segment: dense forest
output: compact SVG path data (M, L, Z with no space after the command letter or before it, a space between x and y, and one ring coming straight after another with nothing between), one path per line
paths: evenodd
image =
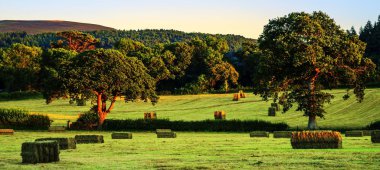
M88 41L94 41L94 48L115 49L130 57L135 57L142 61L149 71L150 75L156 80L157 90L163 93L199 93L216 90L227 91L232 87L236 88L241 85L246 86L251 86L252 82L251 75L252 72L247 68L253 64L247 62L251 60L251 53L255 52L255 40L235 35L215 35L199 33L185 33L180 31L168 30L149 30L129 31L113 30L111 31L95 31L82 33L78 32L46 33L33 35L29 35L25 32L5 33L0 33L1 78L0 88L6 91L23 91L38 90L42 83L39 77L44 66L44 61L46 57L52 49L64 47L60 42L65 41L71 36ZM65 35L65 33L72 33L72 35ZM20 64L21 60L25 63Z
M217 91L222 92L233 88L254 87L255 74L261 53L255 39L251 39L236 35L228 35L196 33L189 33L173 30L105 30L103 31L92 31L82 33L97 39L93 48L116 49L125 55L138 58L148 69L150 74L156 81L157 91L161 93L172 93L180 94L197 93ZM44 56L54 48L64 47L57 45L66 37L58 33L46 33L31 35L24 32L12 32L10 33L0 33L0 50L1 68L0 89L7 91L39 90L41 83L39 76L43 67ZM365 52L365 56L372 59L378 67L380 64L380 20L372 24L370 21L361 29L358 35L354 29L348 30L347 33L352 36L359 36L360 40L367 43Z
M196 38L204 39L209 36L213 36L220 39L225 39L231 51L235 51L239 50L242 46L242 42L252 41L256 40L247 38L237 35L229 35L197 33L186 33L181 31L171 30L165 30L162 29L158 30L106 30L85 32L91 35L100 40L99 48L112 48L116 42L123 38L126 38L143 43L144 45L152 47L159 43L169 43L187 41ZM25 32L12 32L8 33L0 33L0 48L9 47L15 43L19 43L30 46L36 46L44 48L50 48L50 44L58 40L58 38L55 33L45 33L41 34L29 35Z

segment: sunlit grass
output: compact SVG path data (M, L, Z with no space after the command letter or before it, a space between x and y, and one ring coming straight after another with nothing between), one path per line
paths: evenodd
M371 144L370 137L354 138L347 138L343 137L343 149L325 149L315 150L292 149L289 139L269 138L250 138L248 133L205 133L177 132L178 137L174 139L158 139L153 132L134 132L132 140L115 140L111 139L111 132L81 132L73 131L62 133L36 132L16 132L14 136L0 136L0 169L113 169L269 169L365 169L377 169L380 165L380 144ZM78 144L75 150L62 150L60 156L61 161L56 163L47 163L32 165L25 165L21 164L21 143L28 141L33 141L37 138L48 137L73 137L77 134L100 134L105 136L105 144Z
M292 127L306 127L308 118L303 116L302 112L296 112L294 108L285 114L278 112L276 117L267 117L267 110L271 102L262 101L261 98L250 93L246 93L248 97L237 101L232 101L233 94L212 94L190 95L168 96L160 96L159 102L154 106L150 103L140 101L126 103L122 100L117 101L115 108L108 116L109 119L142 119L144 112L156 111L158 118L166 118L172 120L197 120L214 119L213 112L217 110L224 110L227 114L227 119L253 120L257 119L275 122L286 122ZM362 103L358 103L353 95L346 101L341 98L345 93L344 89L329 91L336 95L330 104L326 104L325 108L326 110L325 119L318 119L318 125L322 127L337 127L360 128L367 125L372 122L380 119L380 89L367 89L365 98ZM70 105L68 100L57 100L47 106L43 99L29 99L31 100L9 101L0 101L0 107L9 108L21 108L36 113L48 114L54 120L53 124L65 125L68 120L75 121L78 115L82 112L89 110L91 104L89 101L87 106L80 106Z

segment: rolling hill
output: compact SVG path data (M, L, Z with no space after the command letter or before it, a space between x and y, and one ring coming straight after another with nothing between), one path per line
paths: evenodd
M29 34L36 34L52 32L57 32L71 30L87 31L104 30L114 30L114 28L104 26L100 25L84 23L74 22L69 21L47 20L1 20L0 23L0 32L20 32L24 31Z

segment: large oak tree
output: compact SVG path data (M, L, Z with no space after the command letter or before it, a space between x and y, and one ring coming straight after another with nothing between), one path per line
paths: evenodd
M47 94L56 95L61 89L61 94L65 93L74 98L78 95L87 94L92 94L97 104L97 111L99 118L98 126L102 125L106 117L112 110L114 108L117 97L124 96L126 101L129 101L139 99L147 101L149 98L154 104L157 100L157 97L155 93L155 81L147 72L146 68L141 61L133 57L127 57L118 51L111 49L97 49L83 52L72 58L70 53L60 50L54 50L50 52L52 56L60 54L65 55L59 58L71 58L68 66L65 66L63 71L59 72L61 75L56 77L60 77L56 83L62 83L63 86L53 86L54 93L45 93ZM107 107L107 100L111 103ZM48 98L53 96L44 96Z
M260 95L267 101L269 97L273 97L275 101L279 100L279 104L283 105L283 111L287 112L296 102L297 106L297 111L303 111L305 116L309 116L308 129L317 129L316 117L324 117L324 112L323 105L332 99L333 95L322 89L330 89L339 85L344 85L349 88L353 88L358 101L361 102L364 96L365 82L373 73L375 66L371 60L364 57L365 43L361 42L357 36L350 36L337 25L334 20L322 12L314 12L310 14L302 12L300 13L291 13L286 16L274 19L269 21L258 41L259 47L262 51L263 55L260 59L260 67L257 75L260 76L260 80L255 89L255 93Z

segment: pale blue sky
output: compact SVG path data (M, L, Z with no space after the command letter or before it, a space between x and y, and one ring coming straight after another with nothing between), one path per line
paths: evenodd
M309 12L320 10L325 12L337 22L342 28L348 29L353 25L357 30L369 20L376 21L380 12L380 0L58 0L0 0L0 20L64 20L91 23L99 24L112 27L119 29L174 29L189 32L222 33L223 34L237 34L252 38L256 38L261 34L264 25L268 23L269 19L283 16L291 12L298 12L302 11Z

